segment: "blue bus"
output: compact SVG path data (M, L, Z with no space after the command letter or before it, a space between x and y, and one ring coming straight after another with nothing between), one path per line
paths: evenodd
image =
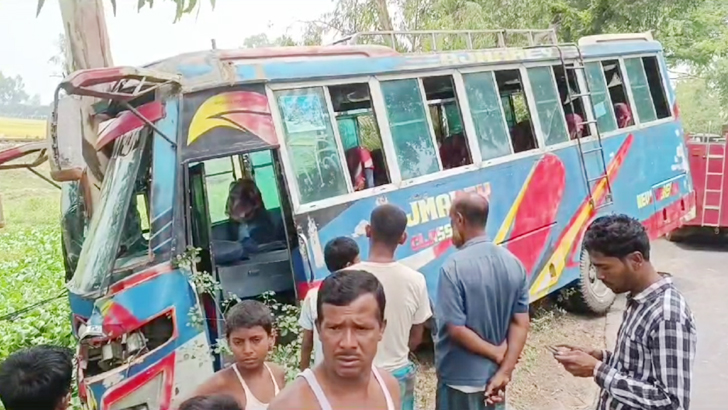
M445 33L466 38L449 49L434 51L441 33L364 33L330 46L208 51L180 55L139 68L121 67L76 72L58 87L67 94L98 98L92 115L102 121L95 149L107 159L99 194L84 207L91 221L71 239L84 245L70 266L74 273L69 285L74 331L79 339L81 399L101 410L146 403L150 408L167 409L222 364L208 352L222 331L218 324L220 295L255 297L267 291L300 299L326 276L322 245L339 235L355 238L365 256L369 249L364 233L370 211L380 203L394 203L408 212L408 242L397 250L397 258L424 274L434 305L440 264L453 250L447 210L458 191L477 191L491 200L487 235L519 257L529 274L532 301L577 283L583 306L597 313L607 312L615 296L597 279L580 240L590 220L605 213L626 213L641 219L652 237L664 235L695 215L695 200L679 114L661 46L646 33L584 37L576 44L557 44L551 31L521 31L530 41L523 47L506 46L503 31ZM65 99L57 98L51 125L51 156L57 159L68 157L59 111ZM241 220L261 222L268 240L252 249L241 237ZM221 295L201 294L189 277L207 271L222 288ZM366 43L370 38L395 36L432 38L428 52L421 52L426 41L392 40L393 47ZM477 49L472 37L479 34L493 34L498 40L495 47ZM207 326L194 326L193 317L207 317ZM202 250L181 264L190 247ZM81 172L78 193L88 192Z

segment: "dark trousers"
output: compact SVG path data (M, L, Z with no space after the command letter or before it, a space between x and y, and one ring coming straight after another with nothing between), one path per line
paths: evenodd
M488 406L485 403L484 392L466 393L452 388L439 382L436 394L436 410L505 410L505 402L499 404Z

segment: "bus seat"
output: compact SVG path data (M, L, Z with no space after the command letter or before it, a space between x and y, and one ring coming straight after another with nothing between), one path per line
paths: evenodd
M294 284L290 266L288 250L284 249L250 255L249 259L243 260L231 265L217 267L218 275L224 294L231 293L243 299L258 296L267 291L282 292L293 290Z

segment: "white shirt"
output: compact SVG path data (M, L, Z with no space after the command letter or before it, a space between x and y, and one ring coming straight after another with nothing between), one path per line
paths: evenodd
M313 331L313 352L312 350L313 362L312 367L319 364L323 361L323 356L321 344L315 324L317 317L317 301L318 289L310 289L303 301L299 321L299 325L306 330Z
M422 324L432 315L425 279L421 273L398 262L385 263L361 262L346 268L366 271L371 273L379 279L383 286L386 299L385 316L387 323L383 338L379 345L374 361L374 365L391 372L399 369L409 364L409 337L412 326Z

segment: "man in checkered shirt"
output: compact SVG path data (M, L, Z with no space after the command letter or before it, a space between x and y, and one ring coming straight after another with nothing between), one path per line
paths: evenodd
M614 352L559 345L555 357L569 372L578 377L592 377L602 390L597 410L658 409L689 410L693 366L696 346L696 328L693 316L684 298L668 278L657 272L650 262L650 246L647 234L640 222L625 215L610 215L596 219L586 231L583 244L596 270L598 278L615 293L628 293L628 301Z

